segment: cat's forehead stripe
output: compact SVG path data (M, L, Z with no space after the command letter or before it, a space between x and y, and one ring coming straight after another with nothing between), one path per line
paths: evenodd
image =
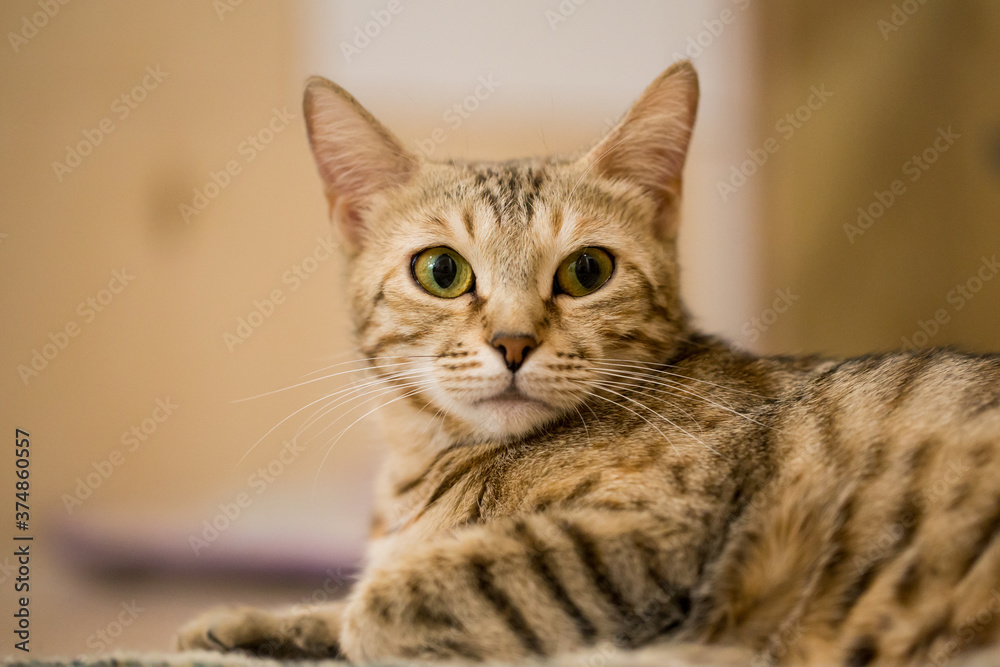
M470 241L473 241L475 237L475 231L473 213L472 209L468 206L463 209L462 215L463 223Z
M551 215L550 217L553 236L558 237L561 231L563 222L563 211L561 206L557 205L552 207Z
M536 202L547 177L543 165L526 164L509 162L507 163L469 166L474 175L472 183L473 195L486 201L495 214L497 224L528 226L533 216Z

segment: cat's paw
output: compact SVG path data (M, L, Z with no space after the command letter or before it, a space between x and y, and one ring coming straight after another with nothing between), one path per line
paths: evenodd
M179 632L177 643L178 649L202 649L223 652L241 651L262 657L295 658L336 657L340 655L337 636L339 613L274 614L256 609L243 607L217 609L206 613L184 626Z
M345 656L352 662L365 662L397 656L404 654L408 657L416 657L413 651L407 650L404 645L407 631L413 629L402 626L398 614L392 614L385 605L377 609L378 601L374 601L367 596L357 596L345 611L345 618L341 632L341 646Z
M340 631L340 646L345 657L353 663L357 663L398 658L435 661L448 660L482 661L486 656L478 646L484 639L489 642L489 632L484 636L475 635L470 626L475 620L468 614L460 615L461 610L471 607L460 592L453 595L443 595L438 577L447 578L451 573L443 574L431 568L432 563L417 560L417 567L431 574L422 580L406 567L384 568L363 581L346 606ZM504 654L501 648L488 657L501 660L524 656Z
M250 650L266 639L262 626L269 625L264 613L251 608L220 608L204 613L181 628L177 640L177 648L182 649L204 649L225 652L240 650Z

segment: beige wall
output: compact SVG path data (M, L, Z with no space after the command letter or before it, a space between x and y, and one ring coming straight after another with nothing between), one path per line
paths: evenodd
M824 85L833 95L765 164L767 242L764 262L772 288L791 288L800 299L766 331L766 349L854 354L903 346L903 338L924 345L952 344L983 351L1000 349L1000 278L981 259L1000 256L1000 88L996 76L1000 53L1000 5L994 2L870 2L861 0L831 4L779 0L763 4L764 52L762 134L775 134L774 124L808 100L810 87ZM845 229L845 225L857 225L859 206L879 213L878 191L887 203L893 182L898 181L893 203L869 228ZM950 128L958 136L949 147L937 131ZM932 163L925 169L912 160L926 152Z
M240 7L220 20L210 5L191 2L187 6L120 3L68 4L18 54L4 49L2 110L4 195L2 199L4 300L17 318L4 318L3 379L8 418L31 430L38 441L38 490L63 491L91 469L92 459L124 449L126 463L85 504L81 512L105 503L162 510L215 493L220 479L233 473L233 452L242 451L286 409L280 398L260 404L231 405L230 400L286 384L345 348L343 314L337 301L338 259L322 263L313 278L293 293L281 274L313 252L317 237L327 233L320 187L305 154L304 132L298 111L299 85L292 74L297 20L292 4L258 3ZM288 301L245 342L230 352L223 335L275 288L284 290ZM180 407L141 448L129 453L120 435L152 414L157 398L168 398ZM71 322L81 329L38 375L23 381L16 370ZM82 141L107 118L114 127L72 173L55 175L52 162L65 161L66 147ZM195 189L211 189L211 175L233 162L240 170L203 211L186 221L179 205L192 203ZM85 301L100 297L117 269L135 277L98 313ZM124 119L115 100L145 81L152 89ZM6 3L0 24L11 27L36 6L31 3ZM247 138L277 128L273 141L256 154ZM147 74L147 67L163 72L159 84ZM272 123L276 109L290 116Z

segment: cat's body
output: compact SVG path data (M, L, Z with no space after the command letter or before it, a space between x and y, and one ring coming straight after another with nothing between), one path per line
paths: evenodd
M369 565L347 603L274 615L250 610L219 611L196 621L182 633L181 646L305 655L345 654L354 661L392 656L505 660L561 654L608 642L629 647L665 640L739 646L762 661L918 664L995 641L1000 595L1000 356L968 356L946 350L835 360L754 357L692 330L678 298L674 242L679 183L697 95L693 69L681 63L656 81L607 139L578 161L517 161L494 165L428 165L415 161L343 91L315 81L306 97L311 138L351 265L351 298L359 346L382 386L395 389L384 412L390 452L378 484Z

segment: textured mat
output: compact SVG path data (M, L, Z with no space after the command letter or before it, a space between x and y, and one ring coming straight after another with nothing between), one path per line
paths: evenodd
M636 651L623 651L609 647L597 647L588 651L569 655L554 660L517 663L523 667L667 667L759 667L750 654L741 650L693 645L660 645ZM226 655L200 651L177 653L123 653L88 661L69 659L15 659L8 656L2 664L13 667L179 667L348 667L349 663L331 660L309 661L277 661L232 654ZM963 659L945 660L949 667L1000 667L1000 647L967 656ZM460 663L436 663L401 661L394 662L366 663L372 667L422 667L464 664ZM509 664L505 663L472 663L476 666Z
M623 651L609 647L597 647L585 652L569 655L552 661L518 663L525 666L578 667L689 667L710 665L727 666L745 666L751 663L747 653L735 650L689 645L674 645L648 648L637 651ZM331 660L307 661L280 661L254 658L243 655L193 651L178 653L121 653L89 661L50 659L24 660L7 658L3 663L12 667L38 667L42 666L67 667L278 667L282 666L309 667L348 667L349 663ZM372 667L421 667L462 664L458 663L436 663L405 661L366 663ZM502 663L473 663L478 666L486 664L498 665Z

